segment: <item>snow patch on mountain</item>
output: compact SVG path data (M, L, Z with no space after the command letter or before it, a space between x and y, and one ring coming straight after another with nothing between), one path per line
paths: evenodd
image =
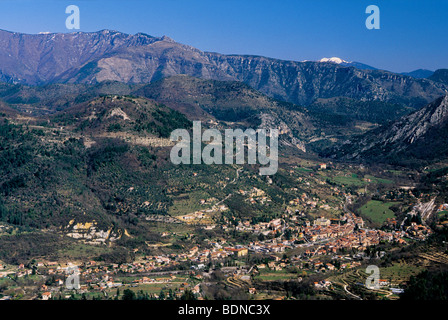
M330 62L338 64L347 63L351 63L349 62L337 57L332 57L330 58L322 58L322 59L318 61L321 62Z

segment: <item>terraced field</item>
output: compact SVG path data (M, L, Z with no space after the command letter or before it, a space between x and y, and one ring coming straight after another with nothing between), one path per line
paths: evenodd
M249 287L249 282L242 280L239 277L235 276L231 276L233 277L228 277L226 280L227 285L232 288L244 289L248 289Z
M329 279L333 284L333 293L346 296L348 300L349 299L362 300L362 298L357 294L358 292L375 293L380 299L384 298L392 300L398 299L398 297L392 294L390 291L382 289L375 290L366 288L365 285L368 274L361 269L357 269L337 276L331 277ZM356 286L357 293L352 292Z
M402 263L394 263L392 266L380 268L380 278L391 282L393 287L397 287L408 281L410 277L419 273L424 270L424 267L412 264Z
M418 256L424 259L430 260L430 261L446 265L448 265L448 255L443 253L436 252L432 253L422 253Z

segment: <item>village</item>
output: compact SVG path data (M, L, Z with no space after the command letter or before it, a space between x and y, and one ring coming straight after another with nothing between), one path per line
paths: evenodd
M341 174L340 168L336 171L325 164L316 164L307 164L308 167L294 166L286 174L297 180L298 186L289 185L287 190L292 196L279 211L269 193L260 186L246 185L239 186L219 197L197 197L189 203L180 201L179 209L168 215L147 215L142 218L157 229L160 225L160 239L151 243L145 241L148 251L134 249L132 261L117 263L94 258L54 260L42 258L36 258L25 264L13 265L0 262L0 283L26 283L27 292L18 293L4 285L0 298L4 300L21 298L42 300L65 299L122 299L125 290L130 290L147 299L180 299L187 294L189 298L208 299L208 288L220 283L229 288L234 288L244 292L252 299L279 298L283 296L268 296L256 283L268 283L274 279L301 281L309 275L319 275L319 281L314 282L314 289L322 291L332 291L334 276L357 271L373 259L381 259L386 253L375 248L382 246L406 246L409 241L425 241L433 232L427 224L417 220L399 224L395 216L381 213L384 224L374 224L349 208L375 178L371 176L355 177L349 172ZM93 246L103 248L112 247L122 237L133 239L127 230L100 229L94 220L86 223L71 221L65 229L66 236ZM241 201L258 212L256 216L236 216L225 200L239 196ZM394 200L401 195L408 195L415 206L411 214L419 215L422 206L413 195L411 191L401 188L393 194L385 193L380 196ZM234 179L226 177L223 182L231 185L247 173L238 168ZM363 188L351 189L347 186L348 182L365 183ZM436 208L439 215L447 211L448 204L443 204ZM202 234L207 234L202 241L189 241ZM273 180L268 177L262 182L272 186ZM12 227L0 225L0 230L7 231ZM73 279L79 279L79 285L73 285ZM195 180L199 175L194 172L192 176ZM382 278L381 285L385 286L387 282ZM176 231L167 231L167 225ZM144 202L142 206L147 207L150 203ZM268 207L268 214L261 212ZM223 274L217 279L216 272ZM129 192L136 191L130 186ZM174 242L177 246L170 249ZM252 179L250 175L243 178Z
M227 278L247 279L264 269L279 271L290 266L310 272L322 273L359 267L368 247L388 242L400 244L405 243L405 237L423 240L431 233L430 229L414 222L405 230L387 231L365 228L363 219L346 210L339 219L328 219L321 216L312 222L305 219L291 219L291 215L285 215L267 222L252 223L248 220L233 226L229 221L220 227L229 231L234 229L240 232L248 232L261 235L267 239L246 243L232 244L224 239L209 241L206 247L193 246L188 251L164 255L142 256L132 263L110 264L99 261L90 261L79 264L75 262L60 263L51 261L36 261L26 266L22 264L18 266L0 269L0 277L15 279L32 275L40 275L43 283L39 287L35 298L45 300L59 298L68 299L72 297L74 292L78 295L97 293L101 297L114 296L113 290L129 288L136 290L140 287L155 285L165 289L171 285L171 296L180 298L187 289L198 299L203 299L201 285L218 266L227 270ZM75 275L79 277L79 287L67 289L67 281L74 275L69 272L74 266L77 270ZM247 256L256 254L266 257L266 263L247 265ZM319 289L327 288L330 284L325 282L314 284ZM285 258L287 252L298 249L302 252ZM322 262L319 257L329 256L334 263ZM154 292L149 296L154 299L160 299L160 292ZM248 288L249 292L256 292L255 288ZM9 299L6 295L1 299Z

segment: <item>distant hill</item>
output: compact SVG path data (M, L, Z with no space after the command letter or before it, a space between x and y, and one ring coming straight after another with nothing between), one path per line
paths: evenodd
M434 74L429 77L430 80L442 83L446 85L448 85L448 69L439 69L435 71Z
M199 79L184 75L165 78L142 87L134 91L133 94L155 100L165 104L187 115L200 114L199 109L203 111L202 116L209 115L215 119L224 122L229 122L253 128L274 128L279 129L281 141L305 150L304 142L314 135L316 129L313 124L314 119L309 113L307 109L293 104L273 99L243 83L235 81L223 81Z
M163 104L185 115L189 120L216 121L227 122L241 126L278 128L282 134L282 141L305 151L307 142L325 140L327 136L334 142L352 135L364 132L373 125L386 123L416 110L399 103L390 103L377 100L365 101L344 97L320 99L305 107L274 99L242 82L230 81L207 80L184 75L177 75L158 80L148 84L127 84L114 81L106 81L94 84L54 84L39 86L31 86L16 84L0 83L0 100L9 108L33 116L69 113L76 117L74 110L80 110L93 100L110 95L115 96L144 97ZM121 101L126 102L127 98Z
M138 88L138 85L131 85L110 81L105 81L94 85L78 84L52 84L40 86L31 86L19 84L0 83L0 100L20 111L25 111L35 115L39 115L53 113L102 95L108 94L127 95Z
M142 87L132 92L136 95L142 96L162 102L179 102L186 103L190 105L198 106L208 113L212 114L218 119L226 121L241 121L267 110L276 110L283 107L299 109L299 107L283 102L271 98L243 83L235 81L227 81L205 80L184 75L165 78Z
M410 76L414 78L420 79L425 78L429 78L432 74L433 76L434 71L429 70L425 69L418 69L410 72L402 73L401 74L403 75Z
M43 118L35 118L22 114L20 119L12 119L4 113L0 103L0 160L0 221L23 227L36 228L67 227L73 218L78 223L97 221L99 230L109 230L117 236L123 233L123 225L129 224L129 219L137 214L148 213L165 213L168 200L165 195L166 183L160 176L159 166L167 165L167 155L164 146L168 146L171 131L178 128L191 128L191 122L183 115L163 105L147 99L116 95L109 95L96 98L73 106L65 110ZM133 213L122 216L115 215L118 209ZM139 192L128 192L129 186L138 186ZM17 197L21 198L19 208L17 205ZM141 206L146 201L151 201L147 205Z
M363 135L349 140L340 146L323 153L326 156L348 160L360 160L370 162L386 162L396 164L407 164L418 165L441 159L448 157L448 96L444 96L437 99L423 108L411 114L405 116L394 122L382 126L370 131Z
M336 98L322 99L318 99L307 107L312 112L316 112L324 114L344 116L353 119L375 123L383 123L394 120L415 110L416 109L400 104L396 104L379 101L362 101L344 97L334 97Z
M90 135L109 133L108 136L112 136L116 133L123 133L144 137L153 135L164 138L169 138L171 131L181 128L188 129L191 127L191 122L181 113L171 109L164 105L151 100L138 97L115 95L105 95L74 106L57 113L49 117L51 120L63 125L71 127L75 131Z

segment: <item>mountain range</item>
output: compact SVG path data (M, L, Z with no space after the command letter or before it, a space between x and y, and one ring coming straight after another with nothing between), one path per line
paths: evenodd
M360 69L371 70L378 70L378 68L359 62L353 61L347 61L343 59L337 57L333 57L331 58L323 58L318 61L321 62L325 62L338 64L342 66L353 67ZM401 75L410 76L414 78L420 79L423 78L428 78L434 74L434 71L429 70L425 69L418 69L413 71L400 73Z
M446 93L447 84L426 79L420 79L381 70L368 70L332 63L324 63L317 61L288 61L258 56L242 55L226 55L210 52L204 52L190 46L178 43L167 37L154 37L141 33L130 35L114 31L104 30L97 32L85 33L79 32L67 34L50 33L34 35L0 31L0 80L10 83L34 85L40 85L56 83L74 83L93 84L109 80L130 84L148 83L173 75L184 74L198 78L228 81L240 81L271 97L300 105L308 105L320 98L329 98L340 96L366 101L374 100L404 104L418 108Z
M78 109L105 95L127 95L145 98L163 104L193 120L201 119L218 123L236 123L240 126L278 127L281 131L283 143L308 152L307 144L311 143L313 149L324 154L345 159L376 158L371 154L384 155L388 158L411 152L415 145L407 138L413 131L407 132L409 128L426 132L426 112L448 93L447 71L443 68L434 72L419 70L406 74L393 73L357 62L351 62L335 57L312 61L288 61L258 56L242 55L227 55L199 50L190 46L178 43L167 37L155 37L142 33L133 35L107 30L89 33L77 32L68 34L48 33L34 35L0 31L0 94L3 113L26 112L33 115L64 114ZM412 141L429 141L426 134L415 136ZM379 125L377 129L365 132ZM432 129L428 133L432 138Z
M421 69L401 74L335 57L312 61L289 61L253 55L230 55L206 52L168 38L139 33L132 35L110 30L92 32L24 34L0 30L0 270L0 299L39 299L51 293L54 299L117 299L124 287L123 301L130 292L136 297L167 299L201 296L204 300L238 298L237 291L252 299L364 299L395 299L399 295L387 285L381 293L358 286L365 277L363 260L368 259L386 268L404 266L406 270L393 283L405 286L408 277L430 267L439 270L447 260L438 250L446 253L448 210L448 68L434 71ZM193 128L193 121L201 121L201 129L278 129L278 170L270 176L261 175L263 138L252 145L250 139L228 144L228 131L224 141L215 131L212 142ZM174 164L171 134L178 128L193 134L193 139L181 139L194 148L182 148L182 156L205 159L206 148L218 158L222 140L226 158L223 164L213 163ZM61 266L80 266L81 290L64 289ZM227 161L229 153L258 154L258 164ZM270 161L276 150L269 137ZM197 132L202 137L196 145Z

